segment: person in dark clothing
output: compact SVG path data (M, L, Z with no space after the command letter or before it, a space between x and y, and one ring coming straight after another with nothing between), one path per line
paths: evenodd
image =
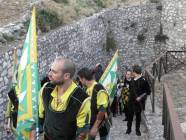
M149 96L151 91L148 83L142 75L142 70L140 66L136 65L134 65L133 68L133 73L134 78L131 82L131 87L129 91L130 92L128 106L129 112L127 125L127 129L126 134L130 134L131 132L133 117L135 113L136 117L136 134L137 136L141 136L140 127L141 117L141 113L144 109L145 111L145 103L148 94Z
M79 77L76 77L75 81L74 81L79 87L83 88L83 86L81 82L80 81Z
M18 103L19 103L17 95L17 85L16 87L12 87L8 93L8 99L9 99L6 113L5 114L5 118L7 118L7 124L5 130L6 128L7 133L10 133L12 131L15 135L16 133L17 121L18 107Z
M117 92L115 92L113 101L112 102L111 107L111 111L113 115L113 117L116 117L117 111L118 102L117 101Z
M103 69L101 64L99 63L97 64L96 65L96 66L94 70L93 69L92 74L96 82L99 82L99 80L101 77L103 73Z
M128 107L128 99L130 92L129 92L131 81L131 72L132 71L128 70L125 75L124 81L122 87L121 96L124 106L125 119L122 121L127 121L128 119L128 112L129 114Z
M116 113L117 114L119 110L118 105L119 107L119 101L118 103L119 99L119 96L118 95L121 90L122 87L120 85L120 80L118 77L117 84L117 89L114 93L114 98L111 105L111 111L113 115L113 117L116 117Z

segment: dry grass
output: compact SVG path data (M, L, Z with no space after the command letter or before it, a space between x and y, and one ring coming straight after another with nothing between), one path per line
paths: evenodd
M63 23L66 24L70 23L75 20L92 15L94 13L98 12L103 8L108 8L114 6L118 4L127 4L132 3L139 2L139 0L70 0L66 3L60 2L55 2L55 0L41 0L41 3L36 7L41 8L54 12L59 16L58 18L63 20ZM25 13L31 10L30 3L28 0L0 0L1 4L0 5L0 26L2 26L20 19ZM146 0L140 0L143 1L148 1ZM61 1L63 0L59 0L57 1Z
M20 19L20 17L22 17L26 10L27 8L28 10L29 4L28 0L1 0L0 5L0 26L7 25L9 23L14 22Z

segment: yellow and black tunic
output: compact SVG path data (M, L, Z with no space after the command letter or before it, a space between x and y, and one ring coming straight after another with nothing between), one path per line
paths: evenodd
M44 88L41 89L39 107L39 117L41 118L45 118L44 127L44 131L47 136L52 139L59 140L68 140L70 139L75 140L75 139L79 133L85 132L85 133L89 131L90 119L91 112L90 111L90 99L86 93L79 87L73 82L72 83L70 87L69 87L61 97L59 103L59 99L57 99L57 86L52 86L51 84L47 84Z
M127 105L130 92L129 91L130 85L130 81L129 81L125 79L124 81L124 85L121 92L122 102L123 100L124 105Z

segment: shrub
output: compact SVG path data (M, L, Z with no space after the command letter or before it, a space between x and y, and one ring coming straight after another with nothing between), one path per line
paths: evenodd
M15 39L13 35L3 34L3 36L2 34L3 38L9 42L16 40Z
M53 12L44 10L38 10L36 14L37 18L36 16L37 19L36 20L37 28L41 30L43 32L47 32L52 29L54 29L59 26L63 23L62 19L59 19L57 14ZM30 23L30 19L28 19L25 23L24 21L24 26L27 31Z
M67 0L53 0L58 3L63 3L68 4L69 1Z
M160 5L156 7L157 10L162 11L163 7L164 6Z
M145 38L144 34L139 34L138 33L137 38L139 42L139 43L143 43L145 39Z
M113 37L107 36L106 41L106 46L105 47L106 51L108 51L116 49L116 43Z
M158 3L162 0L150 0L151 3Z
M100 7L105 8L106 7L103 2L102 0L95 0L95 3Z
M136 28L137 24L136 22L132 22L130 26L132 28Z
M160 26L160 30L158 34L156 35L155 36L155 42L161 42L159 43L163 42L161 43L166 43L166 39L167 40L170 38L168 36L163 34L163 29L161 24Z

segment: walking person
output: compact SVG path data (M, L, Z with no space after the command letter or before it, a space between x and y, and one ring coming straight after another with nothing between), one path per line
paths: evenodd
M93 78L91 71L87 68L82 68L78 73L79 78L82 84L87 87L87 90L86 90L88 94L91 98L91 120L90 125L89 140L95 140L95 138L98 132L99 132L100 138L100 140L107 140L110 128L110 126L108 118L110 114L109 107L109 98L108 94L102 85L96 82Z
M45 84L42 88L40 92L39 112L39 116L40 124L44 123L44 140L85 140L87 136L89 130L90 120L90 99L86 93L79 87L74 83L72 79L75 73L75 65L71 60L67 59L60 58L56 58L54 62L52 63L50 73L49 71L48 75L50 82Z
M140 66L138 65L134 65L132 69L134 69L133 70L132 74L134 78L131 82L131 85L129 99L128 106L129 112L127 125L127 129L126 134L130 134L131 133L132 123L134 115L136 116L136 134L137 136L141 136L140 126L141 120L141 113L144 109L145 111L145 104L147 97L147 95L150 95L150 88L148 83L142 75L142 70Z
M100 79L104 71L103 72L103 68L101 64L99 63L98 62L92 72L93 77L97 83L98 82L99 82Z

